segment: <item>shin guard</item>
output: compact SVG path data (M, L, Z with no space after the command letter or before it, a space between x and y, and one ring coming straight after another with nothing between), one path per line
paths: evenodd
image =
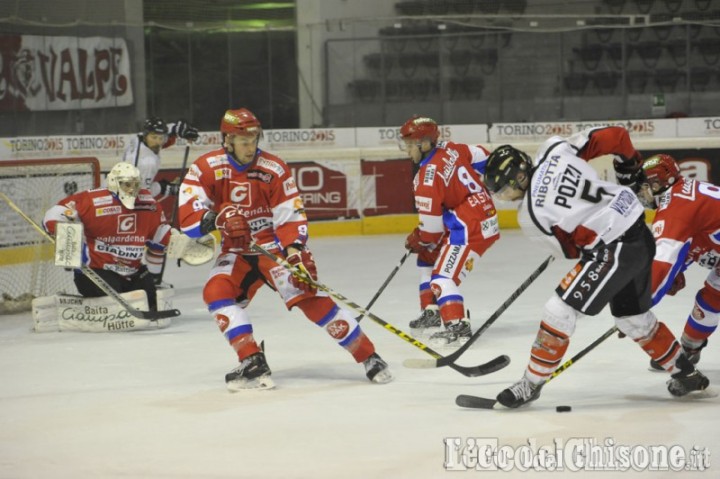
M559 366L569 345L569 336L553 328L544 321L542 321L537 336L532 346L530 359L525 376L534 384L539 384L545 381Z
M675 362L682 352L682 349L674 336L664 323L658 321L648 335L640 338L634 339L650 357L664 369L669 372L673 372L675 366Z

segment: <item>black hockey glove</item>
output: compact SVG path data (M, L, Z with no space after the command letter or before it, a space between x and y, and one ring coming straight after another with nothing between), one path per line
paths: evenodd
M164 179L160 180L159 182L161 190L160 191L161 195L177 196L179 192L180 182L179 184L179 178L171 182Z
M639 152L637 152L635 156L632 158L623 162L618 160L617 158L613 160L613 164L615 171L618 184L629 187L636 193L640 190L642 183L646 181L646 177L642 168L643 160Z
M201 220L200 225L200 230L203 235L207 234L217 229L215 222L216 218L219 215L213 211L207 211Z
M197 129L189 124L183 120L178 120L172 127L171 134L190 141L194 141L198 139L199 133Z

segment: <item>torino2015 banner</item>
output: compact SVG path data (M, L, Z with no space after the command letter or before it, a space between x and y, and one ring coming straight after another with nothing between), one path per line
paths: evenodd
M130 62L126 42L123 38L14 35L0 35L0 111L23 111L64 110L129 106L134 102L130 80Z

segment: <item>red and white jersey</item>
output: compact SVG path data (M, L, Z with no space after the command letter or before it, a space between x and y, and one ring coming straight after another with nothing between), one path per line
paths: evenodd
M445 232L449 232L449 244L458 245L482 242L491 238L495 241L499 236L499 229L497 212L488 191L473 166L473 162L484 161L487 157L487 151L481 148L449 142L445 142L431 152L428 157L420 162L420 167L414 179L415 204L419 214L421 242L429 244L437 244Z
M135 203L135 209L127 209L115 195L105 188L100 188L74 194L62 200L46 212L42 225L49 233L54 234L56 222L79 222L83 224L85 240L83 255L83 263L90 268L110 270L124 276L131 276L139 271L147 247L162 254L169 242L171 226L167 224L164 213L147 190L141 190Z
M295 244L305 245L308 235L307 219L303 203L289 168L280 158L259 149L252 163L242 165L231 159L222 148L203 155L194 162L183 180L179 196L179 217L182 231L191 237L201 237L200 223L203 216L209 209L219 213L222 204L230 203L240 206L250 227L254 241L267 248L274 248L276 242L282 248Z
M659 302L669 289L678 273L683 271L688 264L695 262L704 267L714 269L720 265L720 187L709 183L685 178L661 194L658 199L658 208L652 227L657 247L652 269L653 304Z
M534 168L528 190L519 208L518 221L528 236L535 237L538 229L555 247L564 248L556 235L562 235L564 241L588 252L602 243L607 244L621 237L638 219L645 210L630 188L599 179L597 172L587 163L592 159L601 156L611 154L620 162L630 161L637 154L625 129L621 127L608 127L588 130L566 138L555 136L544 142L539 149L534 160Z

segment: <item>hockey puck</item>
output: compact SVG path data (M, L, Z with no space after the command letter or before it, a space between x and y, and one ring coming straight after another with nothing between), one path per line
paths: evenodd
M564 406L557 406L556 408L556 412L560 413L561 412L571 412L572 409L571 406L567 406L563 405Z

